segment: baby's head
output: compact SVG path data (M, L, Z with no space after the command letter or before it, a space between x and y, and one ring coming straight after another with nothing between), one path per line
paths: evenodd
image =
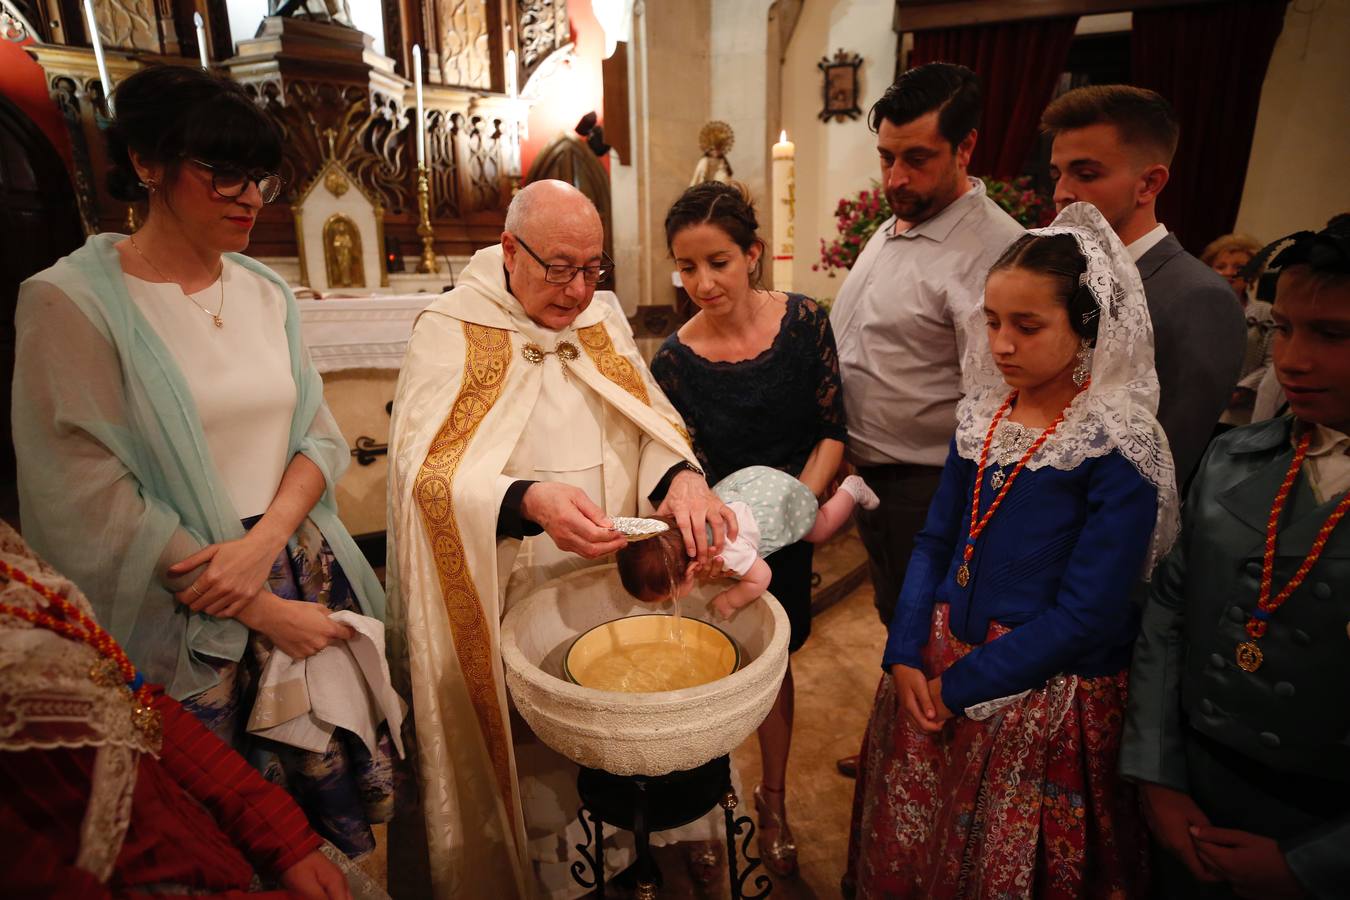
M616 557L621 582L626 590L635 598L645 602L660 602L671 598L672 587L678 597L687 593L692 581L687 576L688 563L682 535L673 517L667 516L654 516L669 526L667 530L647 539L629 542L627 546L617 552Z

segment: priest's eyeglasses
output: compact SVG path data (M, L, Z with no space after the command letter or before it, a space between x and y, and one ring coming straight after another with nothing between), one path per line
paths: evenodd
M609 257L602 253L602 263L598 265L578 266L564 264L548 263L537 254L517 235L513 235L517 243L537 262L545 269L545 282L556 285L566 285L572 282L577 272L581 273L585 284L595 285L605 279L614 271L615 265Z
M256 183L263 203L266 204L278 199L284 182L278 174L261 170L247 171L236 166L212 164L193 158L188 158L192 163L210 172L212 180L212 188L221 198L234 199L242 195L247 189L249 183Z

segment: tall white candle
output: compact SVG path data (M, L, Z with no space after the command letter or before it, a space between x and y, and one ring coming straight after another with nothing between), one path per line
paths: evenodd
M508 176L518 178L521 174L522 123L518 117L521 113L519 104L513 104L512 118L507 127L506 167ZM507 51L505 60L506 90L508 97L513 101L519 100L519 93L517 71L517 55L514 49Z
M772 244L773 286L776 290L789 291L793 286L793 271L795 232L795 146L782 131L779 142L772 147L772 167L773 239Z
M194 12L193 18L198 44L200 65L205 70L209 69L209 63L204 24L204 20L199 12Z
M108 113L113 116L113 101L111 95L111 86L96 19L92 0L84 0L84 8L88 32L92 46Z
M420 45L415 44L412 49L415 91L416 121L416 135L417 163L419 168L425 167L425 121L423 101L422 66L422 55Z

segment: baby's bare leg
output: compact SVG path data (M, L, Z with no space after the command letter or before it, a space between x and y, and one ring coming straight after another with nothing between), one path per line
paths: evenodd
M850 475L841 485L839 490L819 508L816 520L812 528L803 539L812 543L820 543L830 538L846 524L855 507L860 504L869 509L874 508L878 505L878 498L858 475Z

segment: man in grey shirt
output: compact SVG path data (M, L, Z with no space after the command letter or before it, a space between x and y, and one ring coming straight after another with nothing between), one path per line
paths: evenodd
M858 513L859 529L868 553L876 606L884 624L890 624L915 536L922 526L955 430L957 404L961 396L960 360L964 343L963 324L979 304L989 266L1024 230L987 196L983 183L965 172L977 138L981 102L978 78L965 67L937 62L906 71L870 110L870 126L877 135L883 189L894 214L869 241L845 281L831 311L843 383L849 432L848 459L882 498L878 510Z
M1050 173L1056 184L1054 198L1058 209L1078 200L1093 203L1110 223L1140 270L1154 332L1156 369L1160 386L1158 417L1173 452L1178 487L1183 486L1198 463L1239 378L1246 347L1245 313L1224 280L1184 249L1156 218L1156 199L1168 181L1170 164L1179 139L1179 126L1168 101L1153 91L1125 85L1104 85L1073 89L1051 103L1042 115L1042 128L1053 136Z

